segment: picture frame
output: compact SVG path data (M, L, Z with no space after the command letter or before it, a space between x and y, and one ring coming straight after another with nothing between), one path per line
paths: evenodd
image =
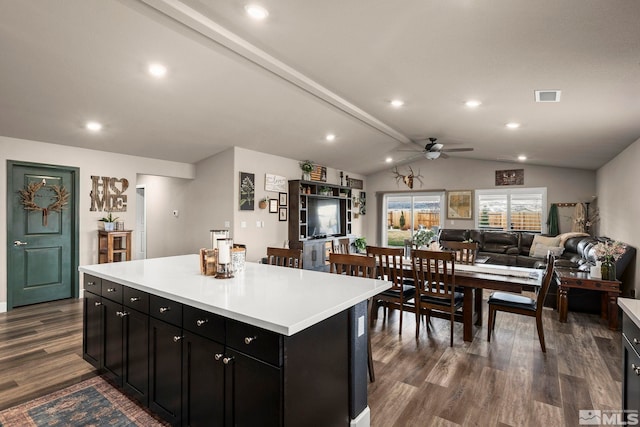
M514 169L510 170L495 170L495 185L497 186L520 185L524 185L524 169Z
M280 192L279 195L279 205L282 206L286 206L287 204L287 202L288 194L284 192Z
M268 172L265 176L265 191L276 191L283 192L287 190L288 181L286 177L273 174L268 174Z
M255 204L255 174L252 173L240 172L239 187L239 209L242 211L253 211Z
M473 219L473 190L457 190L455 191L447 191L446 195L447 205L447 219L458 219L469 220Z
M312 171L310 173L310 181L326 182L327 180L327 170L326 166L323 166L315 164L314 163Z
M279 210L279 221L287 221L287 208L285 207L280 207Z
M278 211L278 199L269 199L269 213L277 213Z

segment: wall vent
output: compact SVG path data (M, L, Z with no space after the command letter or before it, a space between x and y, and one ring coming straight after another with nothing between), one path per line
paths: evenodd
M535 90L535 102L560 102L561 90Z

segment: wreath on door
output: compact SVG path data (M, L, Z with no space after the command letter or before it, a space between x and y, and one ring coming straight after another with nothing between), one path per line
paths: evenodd
M48 215L50 211L60 212L69 202L69 192L62 186L53 185L47 186L44 181L41 182L34 182L27 185L24 189L18 190L23 208L28 211L41 211L43 219L43 226L47 227L48 219ZM42 207L37 204L35 200L37 196L38 191L46 186L54 192L54 201L46 207Z

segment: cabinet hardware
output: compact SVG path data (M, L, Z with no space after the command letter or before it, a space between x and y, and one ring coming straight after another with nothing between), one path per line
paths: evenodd
M130 302L136 302L140 300L140 298L138 297L131 297L130 300Z
M103 304L100 302L94 302L94 306L98 307L96 306L100 306Z
M208 319L200 320L200 319L196 321L196 325L199 327L203 325L208 322Z
M632 362L631 367L632 369L637 376L640 376L640 366L637 365L633 363Z
M112 292L110 293L115 292L116 292L116 289L114 288L109 288L108 287L107 292Z
M95 284L95 282L87 282L87 286L94 286Z
M214 357L216 361L219 361L223 356L223 354L219 353L217 354L215 354Z
M227 365L233 361L233 357L224 357L226 358L222 358L224 359L222 360L225 365Z
M121 311L117 311L116 314L117 315L122 318L128 315L129 315L129 313L125 311L126 312Z
M18 240L16 240L12 243L14 243L14 246L18 247L19 246L23 246L28 244L27 242L23 242Z
M640 344L640 342L637 338L633 338L633 344L636 345Z
M160 313L164 313L168 311L170 311L170 307L160 307L159 310Z
M255 337L245 337L244 339L244 343L247 345L251 344L251 343L257 339L257 336L253 336Z
M184 337L182 336L174 336L173 339L173 341L177 343L178 342Z

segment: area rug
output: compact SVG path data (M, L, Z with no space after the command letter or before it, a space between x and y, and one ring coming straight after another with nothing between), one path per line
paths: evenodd
M0 426L4 427L49 426L61 427L66 426L124 427L135 426L145 427L170 425L157 419L106 381L100 377L95 377L55 392L0 412Z

